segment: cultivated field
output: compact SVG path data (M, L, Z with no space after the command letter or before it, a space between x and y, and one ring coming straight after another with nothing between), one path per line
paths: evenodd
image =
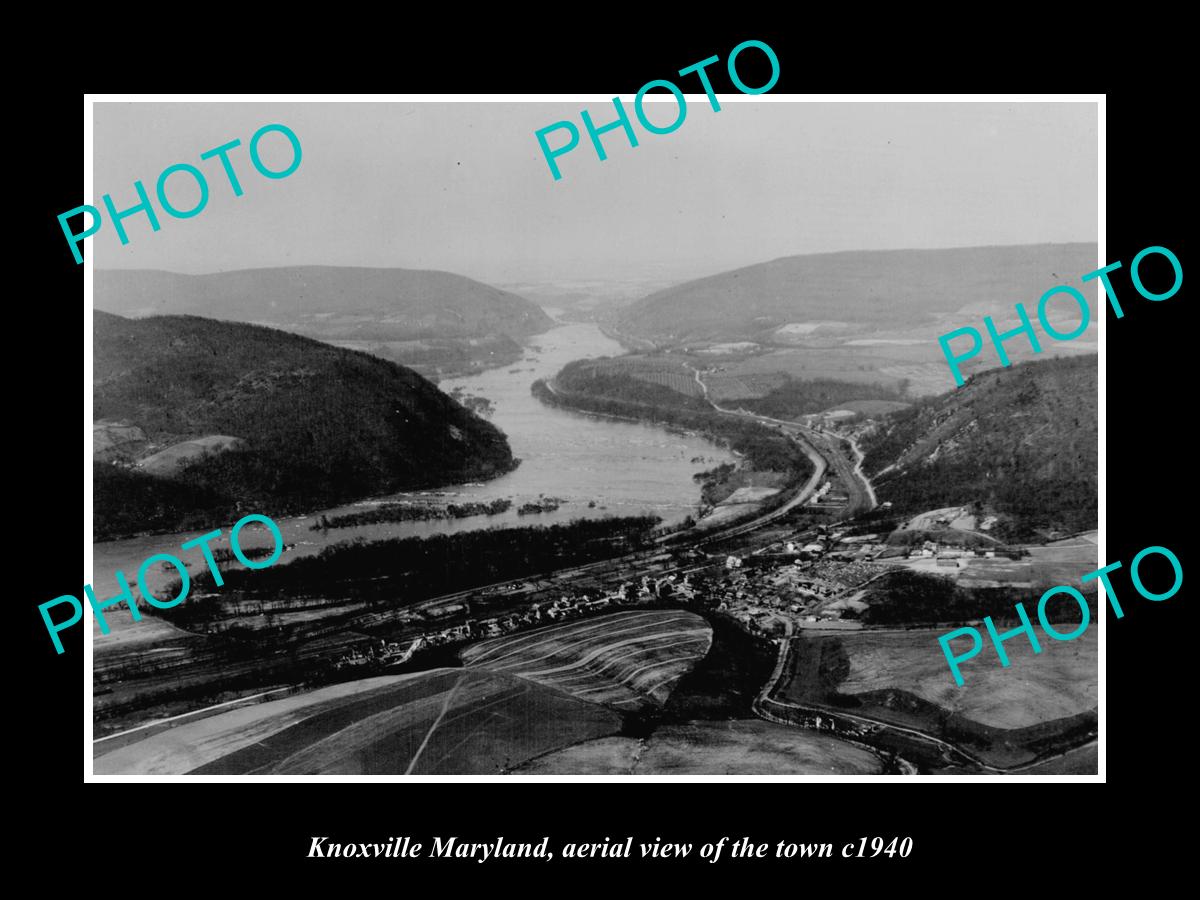
M1082 565L1097 560L1097 531L1090 531L1073 537L1039 546L1027 548L1035 562L1069 562Z
M903 375L892 375L884 370L895 367L935 363L935 358L927 347L888 347L884 352L876 348L854 347L806 348L784 349L751 357L725 367L722 374L740 376L785 372L805 381L824 378L854 383L877 383L897 388ZM936 342L931 341L933 352L937 350ZM939 392L948 389L944 385ZM946 381L952 383L947 374Z
M704 391L696 381L693 371L680 362L664 358L636 356L625 356L607 359L589 361L589 368L605 374L624 375L649 383L663 386L687 396L701 397Z
M878 417L907 408L910 404L901 401L881 400L852 400L839 403L838 408L870 416Z
M240 448L245 443L240 438L223 435L209 435L176 443L140 461L139 468L154 475L167 476L175 474L184 467L209 455Z
M640 370L630 373L637 379L643 381L664 386L684 395L698 397L702 395L703 391L691 373L672 370Z
M849 658L849 674L838 686L839 693L852 695L894 689L906 691L951 712L991 727L1006 729L1021 728L1085 712L1097 706L1098 662L1098 630L1092 625L1082 636L1070 642L1055 642L1038 633L1043 652L1034 654L1028 641L1017 638L1004 644L1011 665L1002 668L985 636L985 651L960 665L965 684L958 688L936 638L945 631L927 630L893 633L860 632L840 638ZM1060 630L1067 631L1074 626L1061 625Z
M1028 643L1015 638L1006 645L1011 665L1004 669L990 649L961 665L965 686L957 687L936 638L945 630L929 629L894 632L849 632L837 635L802 633L793 639L783 680L771 699L802 708L810 718L823 711L835 717L840 713L913 730L951 743L982 763L1002 769L1012 769L1077 748L1095 739L1097 731L1097 630L1093 627L1073 642L1042 641L1042 654L1034 655ZM962 771L929 745L913 741L902 732L885 729L871 734L866 741L912 759L926 771Z
M972 559L959 575L959 583L966 587L981 587L1012 584L1032 587L1043 584L1080 586L1080 577L1099 568L1095 531L1086 534L1040 546L1029 546L1025 548L1030 555L1019 560L1002 558L986 559Z
M779 373L761 373L735 375L725 374L706 375L704 379L709 391L710 398L719 403L723 401L764 397L774 389L783 385L787 377Z
M518 769L519 774L682 775L760 775L879 774L880 762L872 753L837 739L816 732L754 720L735 720L723 722L703 722L659 727L649 738L608 737L589 741L535 759Z
M712 632L703 618L688 612L664 610L619 613L481 642L465 649L461 655L467 667L518 676L568 693L576 698L628 710L644 705L665 703L677 681L705 656L712 642Z
M489 774L571 744L613 733L620 728L620 718L611 711L512 676L477 670L438 669L415 674L366 679L239 709L184 724L129 744L126 739L96 745L96 774Z

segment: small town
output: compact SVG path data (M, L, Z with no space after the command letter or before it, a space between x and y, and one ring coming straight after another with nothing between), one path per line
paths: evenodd
M925 540L901 548L887 541L888 534L851 535L851 528L820 525L796 530L779 540L738 553L709 554L695 548L660 553L639 559L634 577L624 570L614 575L576 574L561 585L530 581L409 607L395 614L394 622L419 633L410 640L366 642L338 660L335 667L384 669L407 664L418 651L502 636L620 608L668 602L705 610L727 618L755 637L779 642L799 629L861 630L860 615L868 606L861 598L871 582L902 567L952 577L972 559L994 559L998 553L1018 558L1022 551L996 544L995 548L972 550L956 544ZM848 497L826 481L814 494L809 506L843 509ZM486 607L502 599L506 604L521 598L519 609L488 616Z

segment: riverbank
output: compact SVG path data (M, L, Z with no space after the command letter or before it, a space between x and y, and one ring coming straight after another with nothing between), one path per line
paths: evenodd
M782 507L790 501L796 490L815 470L813 460L787 436L747 418L712 409L705 400L698 406L672 406L566 389L553 379L540 379L531 384L530 391L540 402L591 416L620 417L653 424L668 429L681 429L725 446L735 456L735 460L695 474L693 478L701 487L698 509L700 526L715 524L726 527ZM638 390L653 394L647 387L639 385ZM688 400L680 395L680 405Z
M505 434L521 466L494 479L427 490L391 494L275 518L289 549L279 562L316 554L334 543L347 540L372 541L458 533L490 527L519 527L529 524L530 516L520 517L518 508L554 497L563 501L554 511L541 511L534 517L539 524L564 524L585 517L656 515L670 528L696 514L698 491L692 475L734 458L725 448L684 429L668 429L632 419L594 418L543 404L530 395L530 382L539 377L550 377L569 361L621 353L621 347L589 322L561 325L526 341L522 358L509 368L496 368L465 378L443 380L440 390L486 399L492 408L491 422ZM113 572L136 572L142 560L156 553L172 552L199 532L184 531L173 534L153 533L93 544L92 584L98 596L114 596L120 589ZM488 504L508 498L514 505L501 514L461 518L370 522L327 531L311 529L321 518L367 514L384 504ZM238 536L243 547L271 546L270 534L247 528ZM181 554L193 577L207 568L198 552ZM147 584L161 596L165 585L155 568ZM228 529L212 545L228 549Z

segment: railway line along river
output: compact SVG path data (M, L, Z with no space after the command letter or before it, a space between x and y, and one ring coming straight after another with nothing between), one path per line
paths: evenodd
M429 535L487 528L562 523L576 518L652 514L669 524L679 522L696 509L700 489L691 476L734 458L728 451L698 436L668 432L660 427L585 415L544 405L531 395L530 386L537 378L551 377L570 360L622 354L622 347L591 323L566 323L528 339L522 360L512 365L442 382L439 386L448 393L456 389L494 403L491 420L507 435L514 455L522 460L517 469L492 481L381 497L293 517L275 517L288 547L280 561L317 552L329 544L361 537L368 540ZM321 517L368 511L384 502L431 499L454 503L483 502L510 497L514 503L507 512L490 516L384 523L313 531ZM201 531L146 536L94 544L93 586L99 598L118 593L114 570L133 576L142 560L156 553L170 552ZM519 516L516 509L543 496L564 501L555 511ZM270 546L271 538L265 529L247 528L238 537L242 546ZM132 626L125 614L114 611L114 626L107 642ZM193 574L206 567L198 552L183 554ZM161 587L170 575L151 570L150 587ZM214 546L228 547L228 526Z

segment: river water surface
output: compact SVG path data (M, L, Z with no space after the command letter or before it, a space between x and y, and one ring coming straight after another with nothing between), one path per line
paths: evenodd
M591 323L567 323L528 340L523 360L510 366L440 383L447 393L460 386L466 393L490 399L496 406L490 420L507 435L514 455L523 460L517 469L495 480L424 492L404 493L313 512L309 515L276 519L287 544L295 544L279 561L317 552L329 544L360 537L370 540L459 532L491 527L562 523L576 518L654 514L668 524L679 522L696 508L700 493L693 474L734 458L729 452L697 436L670 433L658 427L584 415L547 406L532 396L530 386L536 378L551 377L570 360L623 353L622 348ZM458 519L389 523L316 531L311 528L323 513L329 516L373 508L383 502L432 497L458 502L511 498L515 504L506 514ZM180 544L196 536L195 531L170 535L155 535L94 544L93 582L98 599L117 593L114 571L122 570L132 582L143 559L160 552L184 558L193 573L206 568L198 549L181 553ZM518 516L516 508L543 495L564 500L555 512ZM242 546L271 546L270 535L259 525L249 525L238 534ZM147 576L151 586L161 586L171 576L156 565ZM227 546L229 522L212 546ZM114 633L126 619L125 613L114 611Z

